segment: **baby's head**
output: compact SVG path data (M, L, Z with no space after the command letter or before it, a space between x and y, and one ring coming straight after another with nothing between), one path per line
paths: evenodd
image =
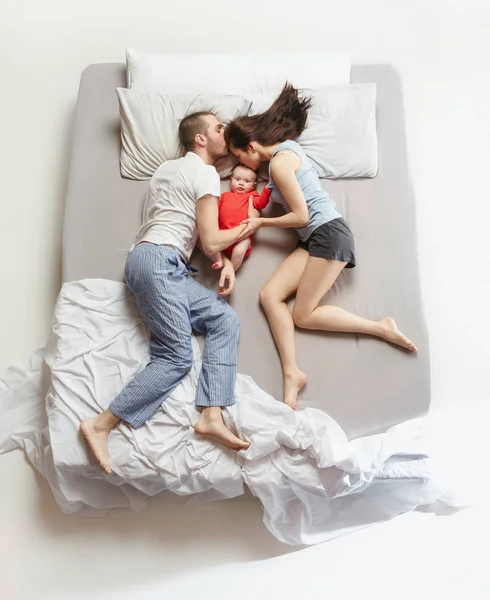
M237 165L233 170L231 176L231 192L246 193L254 190L257 182L257 173L253 170L243 165Z

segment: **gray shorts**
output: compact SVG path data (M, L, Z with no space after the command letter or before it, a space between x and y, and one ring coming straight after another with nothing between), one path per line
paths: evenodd
M299 240L297 247L305 249L312 257L325 258L347 263L345 268L353 268L355 265L355 244L352 232L343 218L336 218L322 225L315 229L306 241Z

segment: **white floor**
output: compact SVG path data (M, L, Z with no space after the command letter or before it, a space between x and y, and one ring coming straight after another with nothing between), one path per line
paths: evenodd
M490 453L481 443L488 435L490 395L489 377L490 283L488 168L490 161L490 4L488 0L356 0L248 1L242 14L227 0L172 2L168 0L120 1L4 0L0 1L0 61L3 87L0 102L0 149L0 261L0 370L23 361L47 339L53 306L59 289L62 221L77 92L82 69L93 63L124 61L125 47L168 52L209 51L346 51L355 64L389 63L399 71L403 88L408 157L417 201L418 243L423 302L430 332L433 403L447 409L444 460L453 467L446 474L467 490L471 506L465 510L448 516L417 512L314 548L292 549L276 542L262 526L260 505L251 497L204 507L185 508L174 502L153 505L143 513L115 512L100 521L62 516L45 482L25 462L20 452L0 457L0 600L159 599L281 599L364 600L443 599L490 600L487 538L490 534L488 467ZM237 44L237 29L247 28L247 43Z
M489 413L487 405L468 402L463 412L455 407L434 414L435 461L445 479L451 481L459 497L471 504L462 511L450 511L440 508L436 513L420 510L319 546L299 549L284 546L271 537L262 524L260 504L251 496L205 506L185 507L177 497L153 502L144 512L114 511L101 520L61 515L45 481L28 466L20 453L12 453L0 459L0 479L2 483L0 517L3 599L95 600L128 599L246 598L315 598L448 599L488 600L490 596L490 577L486 544L490 532L488 468L489 449L484 443Z

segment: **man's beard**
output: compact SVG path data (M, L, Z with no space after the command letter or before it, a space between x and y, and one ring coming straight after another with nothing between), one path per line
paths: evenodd
M217 145L216 147L212 147L209 152L213 161L215 161L221 158L225 158L228 154L228 149L225 145L225 149L220 149Z

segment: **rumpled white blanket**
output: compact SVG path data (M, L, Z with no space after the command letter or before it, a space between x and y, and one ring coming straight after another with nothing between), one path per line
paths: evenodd
M122 424L109 435L109 450L114 474L106 476L90 456L78 430L80 421L105 409L128 380L149 361L146 331L126 285L109 280L85 280L64 284L55 307L51 342L32 356L28 370L9 369L0 381L0 453L22 447L33 465L46 477L62 512L94 515L115 507L143 508L147 498L168 490L180 495L195 495L204 502L242 495L244 481L264 505L264 524L275 537L287 544L315 544L389 518L443 497L431 478L428 457L424 450L423 420L415 420L393 427L385 433L348 441L341 427L324 412L310 408L294 412L261 390L250 377L238 374L236 388L237 404L224 412L225 421L252 444L247 451L233 453L194 433L193 427L199 416L193 405L200 364L199 344L194 340L194 363L191 371L148 424L137 430Z

